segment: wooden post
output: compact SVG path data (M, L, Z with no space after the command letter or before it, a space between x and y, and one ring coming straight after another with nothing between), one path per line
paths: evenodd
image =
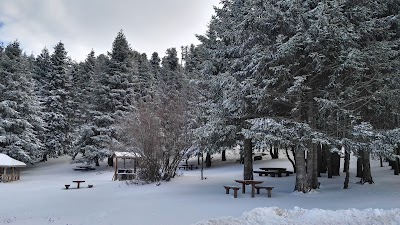
M114 177L114 182L117 178L117 174L118 162L118 158L116 155L115 158L116 161L114 165L115 166Z
M3 181L8 182L7 169L7 167L4 167L4 170Z

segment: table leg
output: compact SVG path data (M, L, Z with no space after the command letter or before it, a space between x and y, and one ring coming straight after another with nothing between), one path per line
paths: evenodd
M77 182L77 187L79 190L80 186L80 182Z
M254 199L255 196L255 184L252 184L252 189L251 194Z
M245 183L242 183L242 193L245 193Z

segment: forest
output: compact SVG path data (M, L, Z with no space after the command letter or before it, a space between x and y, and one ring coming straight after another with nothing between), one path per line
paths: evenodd
M318 174L327 172L329 177L339 174L340 158L344 158L345 189L348 185L350 155L358 156L357 175L362 183L374 183L369 160L389 161L395 175L399 175L400 139L400 0L365 1L345 0L318 1L310 0L248 0L222 0L220 7L216 7L205 34L197 35L200 45L181 46L181 56L175 48L167 49L162 59L156 51L151 56L135 51L121 30L117 35L109 53L96 55L94 51L89 52L84 62L77 62L70 59L67 48L61 41L51 49L44 48L39 55L26 55L17 40L0 46L0 152L27 163L35 163L63 155L70 155L73 162L99 165L99 161L107 160L117 150L138 152L143 158L142 177L151 181L172 179L180 161L191 156L206 155L207 166L211 166L211 155L240 145L244 167L244 179L253 179L253 152L268 151L274 158L278 149L286 150L296 172L295 190L306 193L319 187Z

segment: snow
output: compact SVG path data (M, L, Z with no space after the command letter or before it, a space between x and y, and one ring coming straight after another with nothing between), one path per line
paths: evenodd
M105 161L94 171L74 171L76 164L70 164L70 158L62 157L32 166L28 165L22 172L20 181L9 183L0 183L1 202L0 207L0 224L20 225L25 224L35 225L44 224L81 225L85 224L108 225L112 224L119 225L130 224L153 225L157 224L174 225L182 225L195 224L199 225L276 224L400 224L400 180L387 165L379 168L379 162L373 161L371 165L375 184L356 184L359 179L355 177L355 160L352 158L350 189L342 190L344 175L328 179L324 173L320 179L320 190L307 194L293 192L295 176L284 177L255 177L255 179L264 181L264 184L276 187L272 190L272 198L267 198L266 190L252 199L248 189L245 194L238 192L238 198L233 198L233 194L226 195L223 185L237 185L233 179L242 179L243 165L236 163L236 154L227 153L228 162L220 162L220 155L213 155L213 166L204 170L205 179L201 180L200 169L189 171L178 170L178 176L168 182L161 182L161 185L151 184L140 185L128 184L123 181L112 181L113 168L107 167ZM292 171L291 163L281 155L281 159L270 160L268 156L263 156L263 160L255 161L254 168L265 167L286 167ZM86 180L79 190L71 180ZM71 184L69 191L64 188L65 184ZM93 188L87 188L87 184L94 184ZM195 159L188 162L197 163Z
M0 154L0 167L25 167L26 165L26 164L20 161L14 159L5 154L1 153Z

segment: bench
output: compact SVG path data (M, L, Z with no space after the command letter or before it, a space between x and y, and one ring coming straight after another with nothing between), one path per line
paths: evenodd
M287 177L288 176L291 174L295 174L294 173L293 171L285 171Z
M68 184L64 186L66 187L64 188L69 189L70 185Z
M198 166L192 165L180 165L179 164L178 169L181 169L188 170L188 169L192 170L195 169L193 168L198 169Z
M94 185L90 184L89 183L88 188L92 188L93 186Z
M233 186L224 186L225 190L226 190L226 194L229 194L229 190L232 189L233 189L234 193L234 198L237 198L237 193L240 188L241 187Z
M268 170L270 171L253 171L253 173L258 173L260 177L261 176L264 175L266 176L271 175L271 177L275 177L275 175L278 175L278 177L282 177L282 173L286 172L285 171L275 170L276 171L272 170Z
M260 194L260 189L266 189L267 191L268 196L270 199L272 191L272 189L275 187L261 186L255 186L256 190L257 190L257 194Z

